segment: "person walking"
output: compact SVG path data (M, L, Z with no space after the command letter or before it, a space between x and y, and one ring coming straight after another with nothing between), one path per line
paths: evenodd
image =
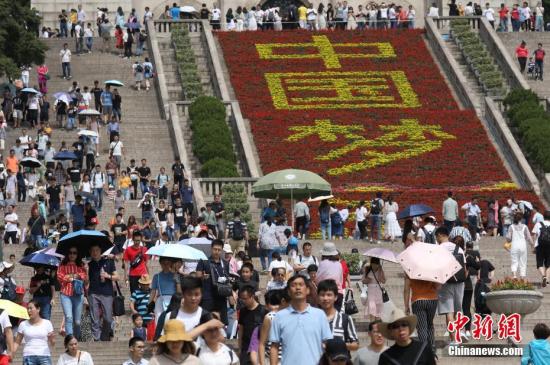
M543 82L543 76L544 62L545 52L543 48L542 47L542 43L538 43L538 48L534 51L533 55L535 59L535 66L537 71L538 69L538 79Z
M31 278L29 286L29 293L33 295L33 301L40 303L40 317L49 320L51 316L51 306L53 295L55 292L55 287L53 278L47 273L45 266L37 266L35 269L35 275Z
M79 339L80 333L80 329L82 314L84 290L84 285L88 278L87 271L80 255L76 247L70 247L67 254L58 268L57 273L57 280L61 283L60 300L64 314L65 328L66 335L74 335Z
M535 250L537 267L542 278L542 287L546 287L548 280L550 277L550 211L544 211L543 222L538 221L532 229L533 239L535 243Z
M392 196L390 194L387 199L385 203L383 212L385 224L384 225L384 238L394 243L396 237L402 237L402 231L399 225L397 218L397 213L399 209L398 204L394 201Z
M524 73L526 66L527 59L529 55L529 52L525 41L522 41L521 43L516 49L515 53L519 63L521 73Z
M63 43L63 49L61 50L59 54L61 58L62 70L63 75L63 79L71 79L71 55L72 55L67 43Z
M442 213L444 221L443 222L445 226L450 231L453 229L456 221L459 217L458 204L453 197L453 194L450 190L447 194L447 199L443 203Z
M323 343L334 338L325 314L322 310L312 307L306 302L309 291L306 278L299 274L289 279L287 285L290 298L290 306L277 312L272 321L269 337L271 343L270 354L270 364L278 364L279 348L283 348L280 365L317 365L323 353Z
M78 341L76 337L72 335L67 335L64 339L65 352L60 355L58 360L57 365L95 365L91 356L88 352L79 350L78 345ZM135 365L147 365L145 364L141 364L135 363Z
M385 284L386 280L384 271L381 266L380 259L371 256L370 260L370 264L365 266L364 277L363 275L362 283L366 285L368 294L367 298L368 302L365 315L369 321L380 319L382 312L384 302L383 301L383 287L379 284Z
M48 320L40 317L40 303L33 301L28 304L27 311L29 315L29 319L20 323L18 327L18 332L13 346L12 357L16 354L18 348L24 340L23 357L23 365L52 365L50 347L54 348L54 340L55 334L52 323Z
M521 212L516 212L514 215L513 223L510 227L506 237L507 242L505 247L510 251L511 261L511 270L513 278L517 278L517 272L519 267L519 274L520 278L524 279L526 278L527 264L527 242L532 246L534 245L527 226L522 223L523 215Z
M368 236L367 235L367 223L368 223L367 219L369 212L367 208L365 206L365 201L360 201L358 206L355 212L356 224L357 228L359 231L359 239L363 239Z
M193 342L193 338L186 331L185 325L182 321L175 319L171 319L164 325L164 335L160 337L157 341L158 350L149 362L149 365L200 365L202 364L198 357L195 356L195 346Z
M534 339L527 344L524 349L523 355L521 361L521 365L544 365L550 363L550 345L547 340L550 335L550 328L546 324L542 323L537 323L533 329Z
M370 241L373 243L382 243L380 242L382 235L382 218L383 214L384 202L382 198L382 192L377 192L375 198L371 201L370 212L370 221L371 225L370 234Z

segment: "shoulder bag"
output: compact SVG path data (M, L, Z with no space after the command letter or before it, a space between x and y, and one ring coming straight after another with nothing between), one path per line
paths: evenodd
M117 289L115 295L113 299L113 316L121 316L125 315L126 310L125 309L125 298L122 294L119 286L118 281L115 281L116 289Z
M352 315L358 313L359 311L356 305L354 298L353 290L351 289L346 289L346 292L344 302L343 300L344 312L348 315ZM351 293L351 299L350 297L349 299L350 295Z
M224 271L223 266L223 260L222 263L222 275L220 275L214 265L209 262L212 283L218 296L221 297L228 297L233 295L233 291L230 283L228 278L223 271ZM225 282L220 282L218 278L223 277L225 278ZM218 275L214 275L215 272Z
M376 273L373 271L371 271L373 274L374 279L376 280L377 284L379 287L382 293L383 304L384 303L389 302L390 300L389 296L386 290L380 284L376 276Z

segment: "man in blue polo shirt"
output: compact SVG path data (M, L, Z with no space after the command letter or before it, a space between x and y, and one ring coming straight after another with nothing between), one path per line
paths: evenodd
M180 18L180 7L176 4L178 3L173 3L173 6L170 11L172 19L173 20L179 20Z
M279 347L283 348L281 365L317 365L323 353L323 342L333 338L329 324L322 310L312 307L306 302L309 291L305 276L297 275L288 280L287 285L291 299L290 306L278 312L274 318L270 330L269 339L271 343L270 362L274 364L278 363Z

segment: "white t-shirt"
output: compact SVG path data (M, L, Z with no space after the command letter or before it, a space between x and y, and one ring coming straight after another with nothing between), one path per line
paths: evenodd
M12 232L17 231L17 225L18 224L6 222L9 221L13 222L18 220L18 217L16 213L14 212L11 213L6 215L5 217L6 225L5 223L5 228L6 232Z
M71 51L68 49L64 49L60 51L61 61L61 62L65 63L66 62L71 62Z
M489 21L495 21L494 12L495 11L491 8L487 8L489 9L484 9L483 14L484 17Z
M115 156L122 156L122 152L123 144L120 140L118 141L114 141L110 143L110 149L112 150L112 154Z
M313 255L309 256L299 255L296 257L295 264L300 265L306 268L307 270L307 267L313 264L317 265L320 263L319 262Z
M239 359L235 352L227 346L223 344L221 344L220 348L215 352L210 349L205 343L197 351L199 358L202 364L209 365L224 365L237 364L239 363Z
M9 317L7 313L7 311L3 311L0 315L0 325L2 333L3 334L5 329L7 328L11 328L12 326L11 321L10 323ZM7 354L7 350L2 353L3 354Z
M220 9L216 8L213 8L211 12L211 19L214 21L220 20L220 17L221 13Z
M50 352L48 344L48 335L54 332L53 326L49 320L43 319L37 324L33 325L27 319L18 325L18 334L22 334L25 342L25 345L23 351L23 356L50 356Z
M71 356L66 353L61 354L57 363L57 365L94 365L91 355L87 352L83 351L80 351L80 360L78 360L78 357L75 358ZM145 365L147 364L146 362Z
M361 207L356 209L356 220L357 222L361 222L365 220L368 213L367 209L365 207Z
M177 314L176 319L181 321L184 323L186 331L189 332L200 324L200 319L202 315L202 308L200 307L193 313L188 313L184 312L180 309Z
M87 38L92 38L94 34L93 30L90 28L85 28L84 33L84 37Z
M440 244L440 245L448 250L452 253L454 252L456 245L455 243L449 242L448 241ZM462 254L464 259L464 263L466 263L465 254L464 256L464 251L459 247L457 252Z
M532 223L535 224L539 223L540 222L544 221L544 217L540 212L536 212L533 217L532 219Z
M466 210L468 216L477 216L482 212L477 204L470 203L467 203L462 206L463 211L464 210Z

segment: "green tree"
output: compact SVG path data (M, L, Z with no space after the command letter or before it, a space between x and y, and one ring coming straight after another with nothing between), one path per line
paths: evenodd
M5 76L15 78L20 74L19 68L23 65L39 64L44 63L46 47L38 38L38 30L41 19L34 10L30 8L30 0L0 0L0 35L0 76Z

